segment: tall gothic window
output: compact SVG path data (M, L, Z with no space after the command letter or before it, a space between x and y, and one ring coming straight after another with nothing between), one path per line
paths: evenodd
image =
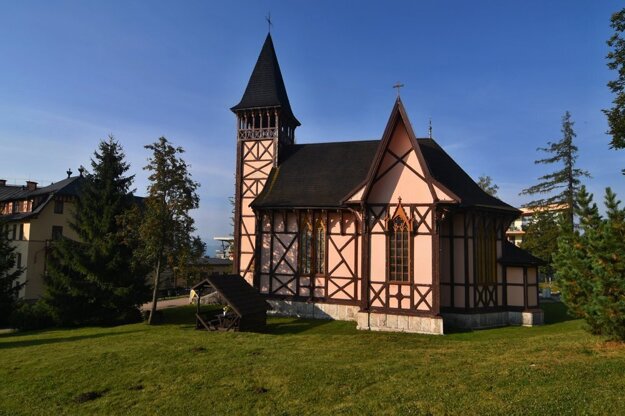
M325 230L324 225L321 221L317 221L315 232L314 250L315 254L315 272L318 274L325 274L325 253L326 249L325 244L325 237L326 233Z
M496 254L496 236L494 223L483 219L476 224L476 239L475 248L476 270L476 280L477 284L488 285L496 283L496 269L497 265Z
M400 202L393 217L387 222L388 248L388 275L389 281L393 281L406 282L410 281L411 235L410 237L411 220L409 221Z
M321 220L317 220L313 231L313 226L310 217L306 216L300 227L299 242L299 270L301 275L320 274L325 274L325 269L326 235L325 226Z
M299 264L300 274L305 275L309 275L311 272L312 242L312 226L308 221L304 221L300 229L299 251L300 253Z

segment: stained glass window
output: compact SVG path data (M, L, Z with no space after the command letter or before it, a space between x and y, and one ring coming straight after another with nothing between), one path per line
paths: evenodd
M317 274L324 274L326 271L325 263L326 245L326 233L324 224L321 220L317 220L313 231L310 217L306 217L302 224L300 229L299 246L299 256L300 274L304 275Z
M400 215L396 215L388 224L389 270L389 280L406 282L410 280L410 234L409 223Z

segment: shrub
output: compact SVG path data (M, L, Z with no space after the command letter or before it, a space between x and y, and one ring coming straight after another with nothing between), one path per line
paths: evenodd
M48 305L41 301L37 301L36 303L29 303L23 302L14 310L10 317L10 326L17 329L24 330L30 330L50 328L55 325L55 323Z

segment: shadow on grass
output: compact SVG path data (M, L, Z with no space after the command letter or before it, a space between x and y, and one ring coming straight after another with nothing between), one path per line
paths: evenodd
M163 320L156 325L182 325L185 327L195 327L196 318L195 316L197 309L196 305L188 305L179 307L171 308L162 310L163 314ZM223 306L217 305L202 305L200 311L201 315L215 315L222 311Z
M468 328L462 328L449 325L444 324L443 333L446 335L464 333L470 333L475 331L474 329Z
M65 337L49 338L39 338L24 340L22 340L20 335L16 334L14 336L2 337L3 342L0 342L0 350L5 349L25 347L52 344L72 342L88 339L104 338L114 336L130 334L144 331L139 330L131 331L105 333L98 333L86 335L81 335ZM6 342L5 340L9 340L12 338L16 338L16 340L11 342L11 341ZM36 332L30 332L26 335L36 335Z
M273 317L268 320L265 331L263 333L274 335L296 334L306 332L314 331L334 321L330 320L324 319L301 319L291 318Z
M543 301L541 304L541 308L544 312L544 320L546 325L560 323L578 319L568 314L567 308L565 304L561 302L547 302Z

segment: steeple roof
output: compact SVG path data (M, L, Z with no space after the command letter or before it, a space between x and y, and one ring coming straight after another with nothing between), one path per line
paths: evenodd
M272 35L268 34L261 51L241 101L230 110L235 111L254 108L277 107L281 107L283 114L293 118L297 125L301 125L292 112L284 83L275 51L271 36Z

